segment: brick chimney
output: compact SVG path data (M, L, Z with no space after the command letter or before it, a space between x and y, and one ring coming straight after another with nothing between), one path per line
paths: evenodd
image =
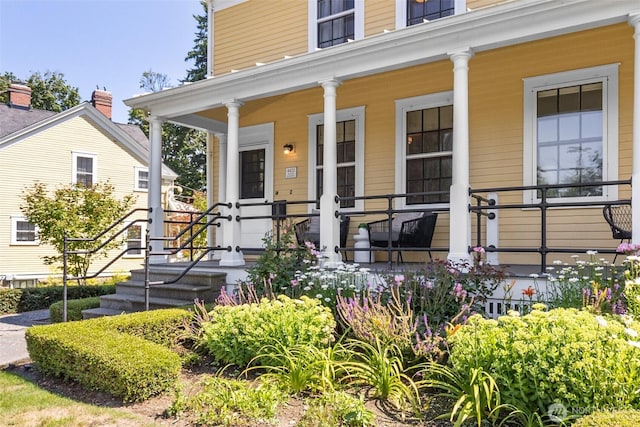
M103 114L109 119L111 120L112 116L112 94L109 92L101 90L94 90L92 94L91 102L94 107Z
M14 108L29 109L30 107L32 90L27 86L23 84L17 83L12 83L9 87L8 91L9 93L9 101L8 105Z

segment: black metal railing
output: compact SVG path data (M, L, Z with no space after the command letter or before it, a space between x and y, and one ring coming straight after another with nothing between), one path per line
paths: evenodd
M556 208L581 208L610 205L630 204L630 199L608 200L588 200L594 197L584 197L581 201L574 198L553 198L548 195L560 189L581 189L595 187L610 187L631 186L631 179L623 180L589 183L504 187L500 187L469 190L470 197L477 202L469 206L469 211L476 215L477 221L476 239L475 246L483 248L485 252L510 253L536 253L540 255L540 266L541 272L545 271L547 264L547 255L551 253L570 253L574 254L581 249L574 247L549 247L548 210ZM514 246L504 247L483 244L481 237L481 216L492 221L490 210L539 210L540 216L539 245L535 247ZM517 192L523 195L527 192L535 192L537 197L530 203L512 203L504 204L491 199L487 194L494 193L499 194ZM607 248L592 248L584 248L606 254L615 254L617 249Z

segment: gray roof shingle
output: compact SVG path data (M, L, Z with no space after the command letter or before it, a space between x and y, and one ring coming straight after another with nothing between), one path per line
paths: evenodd
M30 109L28 110L9 106L4 104L0 104L0 138L4 137L27 127L56 114L55 112L50 111Z

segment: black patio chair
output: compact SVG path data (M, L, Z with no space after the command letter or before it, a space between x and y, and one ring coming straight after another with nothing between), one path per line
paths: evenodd
M632 207L630 202L619 205L605 205L603 208L603 215L605 220L609 225L611 229L613 239L620 239L620 243L622 243L626 240L630 242L632 235ZM618 254L616 254L613 260L614 264Z
M306 241L312 242L317 247L315 248L320 249L320 227L319 223L320 219L319 216L313 216L295 224L295 231L298 244L301 245ZM349 216L341 214L340 217L340 247L346 247L346 243L348 235L350 220ZM348 255L346 251L343 252L346 261L348 261Z
M388 249L390 243L393 248L407 248L408 251L412 248L430 248L436 224L437 214L429 211L419 213L399 213L395 215L391 221L385 219L368 223L370 242L372 248ZM402 251L398 249L397 263L403 262L402 255ZM431 261L433 260L431 250L427 250Z

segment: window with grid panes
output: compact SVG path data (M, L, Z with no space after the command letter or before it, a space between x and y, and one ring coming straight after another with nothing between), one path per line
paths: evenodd
M75 183L82 186L89 187L93 185L94 181L94 157L87 157L78 155L76 158L76 179Z
M142 233L142 225L131 225L127 230L126 246L127 250L126 255L131 256L141 255L142 253L143 242Z
M453 105L437 107L406 112L406 193L430 193L407 196L407 204L419 204L449 202L449 191L452 179Z
M355 15L354 0L318 0L317 19L317 47L324 48L345 43L350 39L355 39Z
M254 150L240 151L240 199L260 198L264 198L265 186L265 149L258 149Z
M407 26L423 23L424 20L431 21L439 19L447 16L454 15L455 11L455 0L407 0Z
M336 122L337 170L337 194L341 197L355 197L356 165L356 120L349 120L347 121ZM323 155L324 125L318 125L316 128L316 191L318 200L323 192ZM341 200L341 208L348 208L355 207L355 202L352 198L351 200Z
M537 184L575 184L599 182L603 180L603 82L596 82L537 91L536 97L537 119ZM549 190L548 197L602 196L602 187L573 187Z

